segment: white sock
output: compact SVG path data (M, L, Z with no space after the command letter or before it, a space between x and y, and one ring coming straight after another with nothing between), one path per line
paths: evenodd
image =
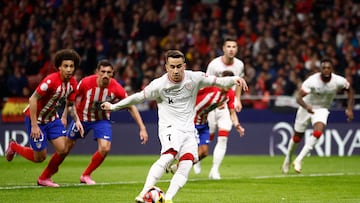
M296 161L302 161L305 156L310 152L311 152L317 142L318 139L316 137L312 136L311 136L304 146L299 154L295 160Z
M218 137L217 143L214 149L213 154L213 164L211 170L212 171L218 172L221 164L225 155L227 147L227 142L228 138L223 136L219 136L221 137Z
M179 189L183 187L187 181L188 177L189 174L193 164L194 163L190 160L183 160L179 162L177 171L176 172L172 178L168 189L166 192L165 196L165 200L173 200L171 199L175 196Z
M298 145L298 143L295 143L292 138L291 138L288 145L286 157L285 159L289 162L290 162L291 158L291 157L293 153L296 149Z
M170 154L163 154L165 155L161 155L159 159L155 162L154 162L149 171L143 189L140 193L141 197L142 196L147 192L149 188L155 185L156 185L157 181L161 178L165 171L166 167L167 166L174 161L174 156Z

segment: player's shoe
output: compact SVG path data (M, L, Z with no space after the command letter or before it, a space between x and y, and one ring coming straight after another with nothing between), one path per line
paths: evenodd
M209 173L209 179L216 180L220 180L221 178L220 174L218 173L220 172L216 172L212 171Z
M12 145L17 144L15 140L11 139L10 140L8 146L8 147L5 153L5 158L6 156L7 161L12 161L14 157L16 152L12 149Z
M84 183L88 185L93 185L97 183L93 180L91 178L89 175L81 175L80 178L80 183Z
M60 185L55 183L50 179L43 179L45 180L38 179L37 182L38 186L54 187L59 187Z
M135 199L135 203L144 203L144 200L142 196L140 195L138 195Z
M165 203L173 203L173 201L171 200L166 200Z
M171 164L173 165L169 165L166 169L165 172L168 173L170 173L175 174L177 170L177 164Z
M200 174L201 172L201 162L198 162L193 165L193 169L195 174Z
M301 161L294 160L293 165L294 169L296 173L301 173L302 165Z
M284 174L288 174L290 166L290 162L289 159L285 159L284 161L281 170L282 168L282 173Z

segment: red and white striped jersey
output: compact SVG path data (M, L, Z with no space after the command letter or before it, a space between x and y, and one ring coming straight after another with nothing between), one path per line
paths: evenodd
M36 89L36 93L40 95L42 99L38 99L37 104L37 119L39 124L45 124L54 120L59 117L58 113L59 109L65 106L66 100L74 102L75 100L77 83L74 77L71 78L69 82L63 82L60 75L60 72L56 72L49 75L43 79ZM30 116L29 105L24 109L25 115Z
M100 106L103 102L107 101L113 103L118 101L126 97L127 97L126 91L124 89L115 79L111 78L109 85L105 88L100 88L97 83L97 75L93 75L83 78L79 83L77 89L77 96L76 107L78 116L81 121L90 122L100 120L110 120L110 112L103 111Z
M215 87L206 87L199 90L199 91L197 96L195 109L196 113L194 121L195 125L199 125L207 123L207 119L208 115L209 112L215 109L224 103L227 103L228 108L230 109L234 109L234 103L235 93L231 88L227 91L222 91L221 88Z

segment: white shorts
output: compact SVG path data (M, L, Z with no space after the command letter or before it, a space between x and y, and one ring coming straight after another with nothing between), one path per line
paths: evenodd
M294 127L294 130L297 132L304 133L311 121L311 125L313 125L317 122L325 123L323 124L326 125L329 114L329 113L328 109L324 108L314 109L313 108L314 114L312 114L308 113L306 109L300 107L297 111Z
M225 131L230 131L232 127L232 122L230 116L229 110L226 104L225 107L226 108L221 109L217 108L209 113L208 116L208 121L210 134L211 134L215 133L217 128L227 130Z
M189 153L193 155L194 157L194 162L198 161L198 146L196 138L196 131L195 127L192 131L185 131L177 129L173 127L162 127L164 128L159 128L159 138L162 146L161 153L163 153L172 148L176 151L178 152L176 157L174 159L178 159L184 155L184 154Z

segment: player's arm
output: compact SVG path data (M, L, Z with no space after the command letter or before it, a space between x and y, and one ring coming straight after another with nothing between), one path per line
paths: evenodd
M312 109L312 106L309 105L305 103L305 100L304 102L303 97L305 97L308 93L306 92L302 89L301 88L297 96L296 100L299 105L305 109L310 113L312 114L314 113Z
M235 91L236 95L235 100L235 108L236 112L240 112L241 111L243 107L241 102L242 88L240 86L236 86Z
M41 95L40 95L35 91L29 99L29 107L31 126L31 130L30 137L35 139L39 139L41 135L41 131L38 125L37 120L37 106L38 100L42 99L41 98Z
M64 112L65 111L67 110L69 113L70 117L74 120L76 128L78 129L81 136L82 138L84 135L84 130L81 122L77 114L75 106L73 101L68 101L67 100L66 105Z
M353 111L354 101L354 92L352 87L350 85L348 89L345 89L345 93L347 94L347 107L345 111L345 113L347 117L347 121L352 121L354 117Z
M138 125L140 129L140 139L142 140L141 144L146 144L148 140L148 134L146 128L144 124L141 116L137 108L133 105L132 105L128 108L131 115L134 119Z
M114 104L112 104L109 102L105 102L101 104L101 108L104 110L110 111L114 111L122 109L130 106L136 104L138 104L144 101L145 99L144 91L140 91L142 92L135 93L129 96Z
M243 137L245 134L245 130L241 125L238 119L237 113L236 113L235 109L229 109L230 115L230 117L235 128L240 135L240 137Z
M235 85L239 86L242 90L247 91L248 89L248 87L246 81L242 78L238 76L230 76L226 77L220 77L215 79L214 85L220 87L230 87L234 85Z

